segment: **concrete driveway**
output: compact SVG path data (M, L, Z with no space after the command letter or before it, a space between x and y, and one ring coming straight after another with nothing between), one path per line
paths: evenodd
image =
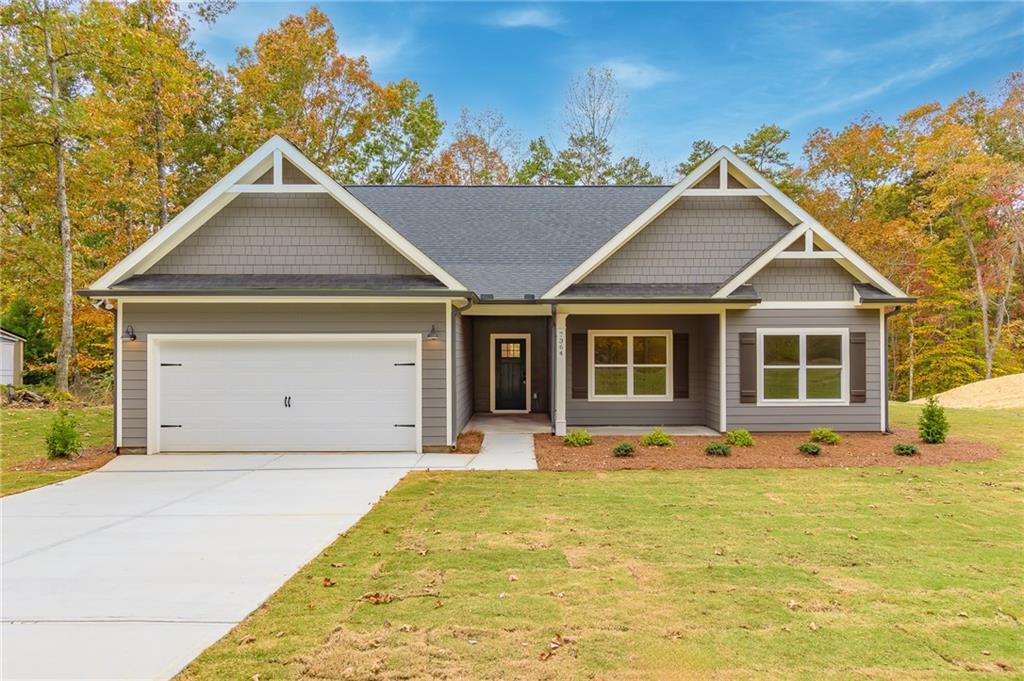
M437 454L248 454L121 456L88 476L0 499L2 522L1 679L167 679L239 622L338 535L349 528L410 470L437 469L474 470L536 469L531 437L523 434L489 434L479 455Z
M119 457L99 471L59 484L0 499L2 518L2 679L160 679L170 677L244 618L296 571L353 524L410 469L431 464L427 457L448 455L386 454L344 455L323 454L243 455L171 455ZM460 469L469 461L443 458L440 462Z

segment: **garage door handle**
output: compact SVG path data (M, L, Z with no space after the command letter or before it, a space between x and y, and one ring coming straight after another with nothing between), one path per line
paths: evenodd
M161 428L180 428L183 426L180 424L161 424Z
M394 427L405 428L415 428L415 424L394 424Z
M396 362L398 363L394 363L394 366L415 366L415 362Z
M165 363L163 362L159 365L163 367L168 366L182 366L182 364L180 363Z

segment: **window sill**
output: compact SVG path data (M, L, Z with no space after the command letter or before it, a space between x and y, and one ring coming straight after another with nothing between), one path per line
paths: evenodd
M673 396L603 396L591 395L586 400L590 402L669 402L673 401Z
M768 407L775 406L846 406L850 404L849 400L845 399L811 400L801 400L797 399L787 400L764 400L762 399L757 401L756 406L764 406Z

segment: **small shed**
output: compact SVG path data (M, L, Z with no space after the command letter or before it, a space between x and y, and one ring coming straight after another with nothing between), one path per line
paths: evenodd
M18 385L22 384L25 338L4 329L0 328L0 385Z

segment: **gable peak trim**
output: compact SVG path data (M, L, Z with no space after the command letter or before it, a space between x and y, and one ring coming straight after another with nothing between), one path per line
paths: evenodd
M186 207L166 225L92 284L89 289L105 290L130 276L144 272L198 229L239 194L253 192L325 192L414 265L426 273L434 276L451 290L465 290L464 286L309 159L296 147L279 135L274 135L219 180L198 198ZM309 185L286 185L278 183L282 176L281 165L286 159L315 184ZM274 184L253 184L255 180L272 169Z

